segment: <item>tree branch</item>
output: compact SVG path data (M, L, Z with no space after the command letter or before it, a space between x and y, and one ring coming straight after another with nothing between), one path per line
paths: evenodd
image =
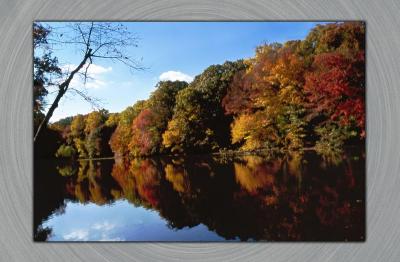
M109 59L114 62L120 62L126 65L132 70L143 70L144 68L127 53L126 48L130 46L137 47L137 39L123 24L86 22L78 23L74 22L69 24L59 32L53 32L46 40L47 48L53 50L55 45L71 45L76 46L77 50L82 51L83 57L81 63L73 70L66 75L66 79L60 81L58 85L57 95L36 132L34 139L35 142L43 127L46 126L54 111L58 106L59 101L68 90L71 82L77 73L82 74L84 78L84 85L87 81L90 67L94 61L93 59ZM79 95L94 106L98 107L98 100L89 96L80 90L72 89ZM79 72L83 68L84 72Z
M95 109L102 109L102 105L101 107L102 101L100 99L93 97L92 97L88 95L82 91L74 88L70 88L70 90L75 92L80 96L86 101L91 104L91 106Z

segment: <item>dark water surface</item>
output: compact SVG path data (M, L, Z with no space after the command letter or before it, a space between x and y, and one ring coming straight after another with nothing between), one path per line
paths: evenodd
M249 156L226 158L208 155L200 155L181 158L164 157L130 160L111 160L68 162L59 162L52 160L35 160L34 189L34 239L38 241L240 241L365 241L365 154L358 152L351 152L331 158L322 157L311 151L307 151L302 155L290 155L270 160L259 156Z

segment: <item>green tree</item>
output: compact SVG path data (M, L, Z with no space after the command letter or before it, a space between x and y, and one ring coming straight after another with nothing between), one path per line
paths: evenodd
M102 131L105 127L105 123L108 116L108 111L104 110L94 111L88 114L85 120L85 126L84 130L85 134L85 145L87 153L89 158L99 157L103 150L101 141L103 139L102 135Z
M186 88L181 91L177 94L175 107L173 117L168 124L168 128L163 135L163 145L174 152L179 151L214 151L220 148L227 147L230 143L228 135L230 128L230 124L232 120L231 116L226 116L222 107L221 102L227 91L228 87L236 73L246 68L242 60L235 62L226 62L222 65L213 65L209 67L201 74L195 77L194 81Z
M48 93L47 86L52 84L52 78L58 78L61 74L61 69L58 65L58 58L53 56L51 50L45 48L48 43L47 38L51 31L51 28L49 28L37 23L33 23L33 43L35 49L41 49L41 52L35 52L33 60L34 73L33 90L33 113L34 131L35 133L39 125L43 120L45 116L44 112L45 108L45 98Z

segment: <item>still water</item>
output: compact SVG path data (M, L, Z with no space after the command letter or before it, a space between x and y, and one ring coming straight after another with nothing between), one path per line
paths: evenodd
M180 158L163 157L142 159L59 162L52 160L35 160L34 203L34 240L39 241L365 241L365 154L358 152L347 152L339 156L323 157L312 151L307 151L303 154L288 155L270 159L254 155L227 158L209 155L188 156Z

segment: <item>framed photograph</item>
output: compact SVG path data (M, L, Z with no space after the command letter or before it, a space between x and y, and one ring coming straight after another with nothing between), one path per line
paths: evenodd
M400 255L399 135L400 93L400 26L398 1L322 1L238 0L98 1L2 0L0 4L0 104L1 112L0 131L0 261L20 262L65 261L71 262L94 261L202 261L254 261L289 262L380 261L397 262Z
M366 24L362 21L253 21L205 22L34 21L33 26L33 80L34 210L34 241L109 241L235 242L284 241L366 241L365 191L366 187L366 110L365 45Z

